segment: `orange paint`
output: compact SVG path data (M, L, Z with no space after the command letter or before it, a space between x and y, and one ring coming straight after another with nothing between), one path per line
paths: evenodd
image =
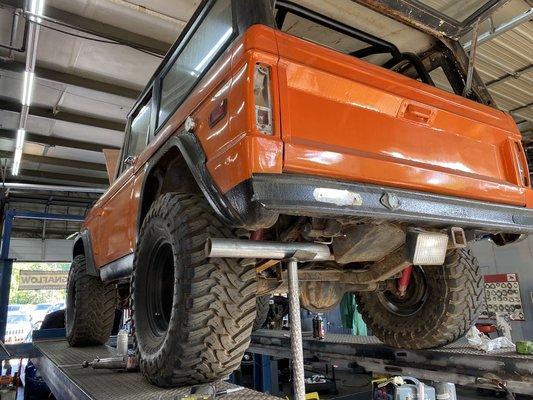
M136 245L137 217L146 164L171 136L179 134L186 118L193 115L197 123L196 134L207 158L207 168L221 192L227 192L256 173L297 173L349 181L363 182L520 206L533 207L533 193L519 172L519 164L527 171L526 158L520 143L521 136L512 118L507 114L360 60L257 24L233 43L139 156L135 165L116 180L91 211L85 224L91 230L96 266L100 267L134 251ZM266 135L256 129L253 90L254 69L257 63L269 66L271 71L273 114L273 134ZM209 116L224 101L228 111L216 124L209 126Z

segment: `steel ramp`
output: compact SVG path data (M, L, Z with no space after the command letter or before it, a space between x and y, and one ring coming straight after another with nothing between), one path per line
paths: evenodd
M129 400L133 399L146 400L160 400L175 399L190 392L190 387L171 389L158 388L148 383L139 372L123 372L107 370L95 370L91 368L81 368L83 361L91 361L97 357L103 358L116 356L116 349L106 346L101 346L78 348L73 348L64 340L48 340L34 342L35 348L40 352L40 356L31 359L57 400ZM224 399L233 400L264 400L277 399L276 397L261 393L247 388L223 396ZM240 388L240 386L223 381L214 384L218 392L227 389Z

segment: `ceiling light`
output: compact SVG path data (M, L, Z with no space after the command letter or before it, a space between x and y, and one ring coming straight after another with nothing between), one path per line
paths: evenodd
M34 73L32 72L25 71L24 73L23 88L22 101L22 105L29 106L31 105L32 95L33 89L33 85L35 77Z
M19 172L20 165L22 154L22 149L16 149L15 151L14 160L12 168L12 175L17 176Z
M30 13L32 14L41 15L42 17L44 10L44 6L45 0L32 0L31 2L30 9ZM30 16L30 20L40 23L42 22L42 19L37 17L36 19L34 16Z
M26 131L23 129L18 129L17 133L16 148L17 149L23 149Z

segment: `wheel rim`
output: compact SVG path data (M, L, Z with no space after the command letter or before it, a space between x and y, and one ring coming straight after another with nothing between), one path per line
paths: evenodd
M149 271L147 282L147 291L146 302L149 325L153 334L158 337L164 336L168 330L172 313L174 293L174 261L172 248L170 244L162 242L156 247L150 260Z
M397 291L392 291L388 290L378 293L378 298L381 304L390 312L398 316L407 317L416 313L425 305L428 295L428 291L426 278L423 269L419 266L414 266L410 282L408 287L404 296L400 296Z

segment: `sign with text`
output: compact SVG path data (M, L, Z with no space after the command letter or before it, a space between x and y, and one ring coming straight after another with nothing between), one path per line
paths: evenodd
M64 289L66 288L68 275L68 271L44 271L20 270L19 290L21 290Z

